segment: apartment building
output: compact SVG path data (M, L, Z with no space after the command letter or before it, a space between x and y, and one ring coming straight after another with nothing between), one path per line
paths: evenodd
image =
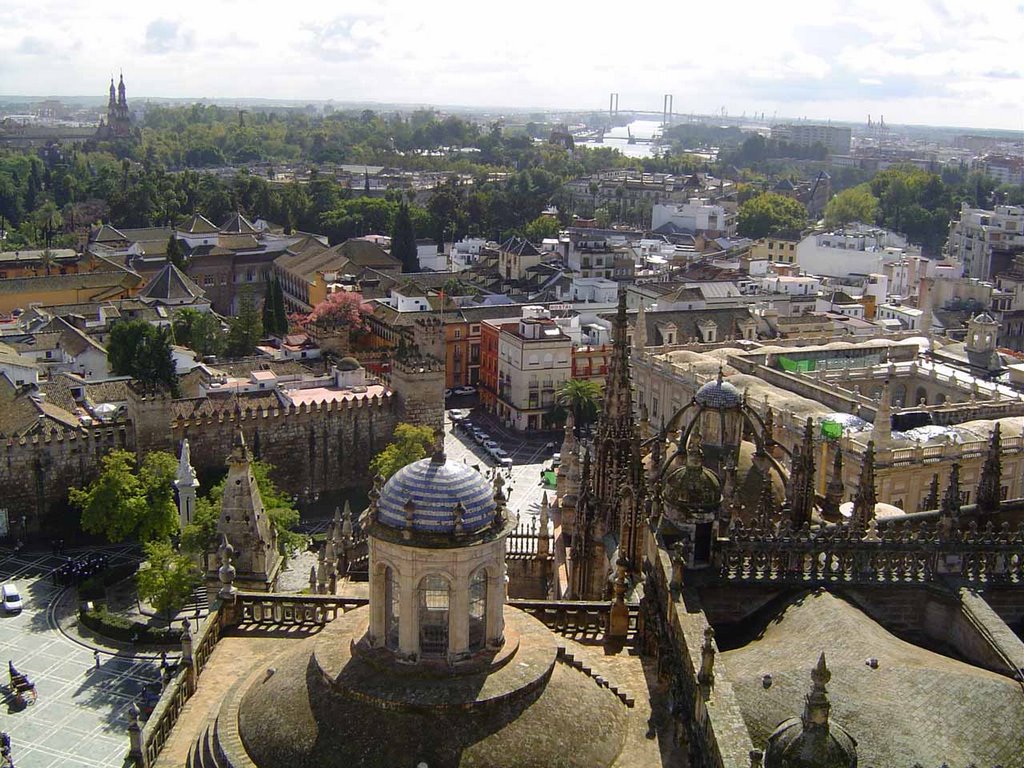
M993 264L993 254L1007 254L1003 260L1008 264L1015 253L1024 252L1024 206L998 205L992 210L973 208L963 202L958 219L951 222L945 255L963 264L963 276L987 280L991 279L993 271L999 271L999 267Z
M489 370L496 374L492 404L497 417L509 427L520 431L548 428L551 409L556 403L556 393L572 375L572 339L541 309L524 308L524 317L514 322L484 321L481 348L481 381L487 386ZM496 359L488 360L489 356L496 352Z
M850 152L852 139L852 130L848 127L834 126L830 124L802 123L775 124L771 128L771 138L782 141L802 147L811 147L817 144L822 144L830 153L845 154Z

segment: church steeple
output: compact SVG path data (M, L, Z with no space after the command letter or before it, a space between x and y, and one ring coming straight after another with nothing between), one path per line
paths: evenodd
M117 101L117 105L125 108L127 107L126 96L126 90L123 78L123 73L121 73L117 90L118 92Z
M111 76L109 91L108 109L115 107L117 102L116 99L117 99L114 80Z
M600 542L607 533L618 533L620 547L625 546L636 552L642 538L639 529L645 516L640 512L646 508L638 425L633 414L629 345L627 329L626 294L620 290L616 315L612 328L613 345L605 387L603 408L599 416L596 433L593 478L590 486L595 528L593 535ZM629 552L621 552L630 569L639 569L639 564ZM578 599L599 599L603 596L580 595ZM608 563L592 563L593 568L606 568Z

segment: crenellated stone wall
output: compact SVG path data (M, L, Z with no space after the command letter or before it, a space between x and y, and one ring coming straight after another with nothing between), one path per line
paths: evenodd
M6 508L9 522L9 535L14 538L34 537L42 535L59 536L72 535L77 529L77 513L68 513L68 488L84 486L97 475L103 455L114 449L134 449L133 434L128 423L118 422L98 428L77 430L27 438L0 440L0 507Z
M370 460L391 441L396 424L403 419L396 397L389 393L382 397L364 397L338 402L241 411L208 418L178 419L171 424L170 436L176 446L187 436L190 443L193 466L200 472L216 472L222 469L232 446L236 428L240 426L254 457L275 466L274 480L288 494L313 494L368 486L372 479L369 470Z

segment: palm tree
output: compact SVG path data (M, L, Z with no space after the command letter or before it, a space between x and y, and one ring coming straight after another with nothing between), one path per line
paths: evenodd
M559 389L556 398L559 404L572 410L575 421L577 436L587 427L595 421L599 410L603 392L601 385L594 381L583 379L568 379Z

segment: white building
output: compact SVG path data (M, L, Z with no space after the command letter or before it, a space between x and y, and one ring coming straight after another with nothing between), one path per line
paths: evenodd
M901 329L906 330L916 330L920 329L923 310L912 307L887 303L878 305L876 309L876 319L880 321L891 320L895 320L899 322Z
M705 233L714 236L735 236L736 226L735 217L727 212L723 206L711 203L705 198L690 198L688 202L681 204L657 204L652 207L652 229L656 230L667 224L672 224L677 228L692 233Z
M571 280L568 298L566 299L576 302L613 303L617 300L618 285L615 281L601 277L575 277Z
M797 262L803 271L817 275L845 279L883 272L885 264L919 254L919 250L909 246L905 238L891 231L861 224L856 224L839 230L808 235L796 246Z
M962 203L959 218L951 223L946 252L948 257L962 263L964 276L986 280L991 278L993 250L1015 251L1024 249L1024 206L1000 205L991 210L972 208L966 203Z

